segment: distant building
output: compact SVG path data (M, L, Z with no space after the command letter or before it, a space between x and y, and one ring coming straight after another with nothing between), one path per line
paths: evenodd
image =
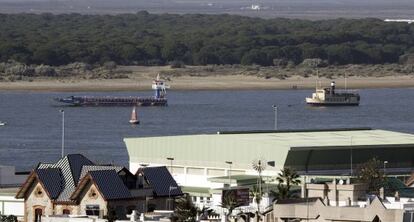
M0 165L0 188L11 187L19 187L25 180L29 172L16 172L15 167L13 166L8 166Z
M410 24L414 22L414 20L412 19L386 19L383 21L388 22L401 22Z
M14 166L0 166L0 215L12 215L20 217L23 217L24 213L23 208L24 208L24 204L23 200L15 199L15 195L18 189L23 183L28 176L29 172L16 172L16 171Z
M414 189L405 187L402 182L394 178L388 178L383 186L395 191L391 193L385 189L380 189L379 196L371 195L367 193L367 185L358 183L354 184L346 181L335 179L326 182L316 181L302 184L302 198L294 199L278 200L264 212L264 221L268 222L289 221L312 221L316 222L351 221L359 222L363 221L376 222L410 222L414 221Z
M217 134L129 138L124 139L129 156L129 162L130 170L134 171L143 165L154 166L165 165L183 190L193 196L193 200L200 206L217 206L221 201L221 189L227 184L251 187L257 185L258 175L252 165L260 160L264 169L262 173L265 181L276 176L283 167L293 167L300 175L317 176L336 176L345 178L355 173L359 165L375 157L384 162L384 168L388 175L407 177L414 167L414 135L412 134L365 128L360 129L301 130L283 131L222 132ZM264 207L271 200L265 197L263 203ZM267 184L263 189L269 189Z
M334 206L328 205L320 198L306 198L296 199L280 200L275 202L270 210L265 212L264 221L267 222L294 221L328 222L346 221L349 222L400 222L411 221L409 220L404 220L404 210L400 209L387 209L379 198L375 197L374 199L369 201L364 207L354 206Z
M53 164L49 164L41 163L34 169L17 193L16 198L24 198L24 221L29 222L40 222L41 217L47 215L87 215L98 216L98 218L115 216L118 218L125 218L127 213L137 210L141 212L158 209L166 209L169 207L170 197L182 195L182 192L168 171L165 167L144 168L138 170L136 176L124 167L108 165L97 165L85 157L79 154L70 154Z

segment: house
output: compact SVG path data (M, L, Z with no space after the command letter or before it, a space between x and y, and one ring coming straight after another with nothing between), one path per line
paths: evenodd
M160 210L167 209L169 199L183 194L168 170L164 167L145 168L137 170L137 176L124 167L108 165L97 165L82 155L78 154L69 154L53 164L41 163L32 171L25 182L17 193L16 198L20 198L24 199L25 206L24 211L24 221L41 221L41 217L47 215L93 215L101 218L105 217L110 218L125 218L127 213L131 213L133 209L141 212L145 212L149 210Z

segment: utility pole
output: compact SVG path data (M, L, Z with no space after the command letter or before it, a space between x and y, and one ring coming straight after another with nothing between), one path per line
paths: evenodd
M275 117L274 115L274 130L277 130L278 128L278 124L277 120L278 120L277 116L278 112L277 114L278 108L276 105L271 106L273 107Z
M229 182L228 184L230 188L231 186L231 173L232 165L232 161L227 161L224 163L229 164L228 178Z
M173 174L173 162L174 158L173 157L169 157L166 159L170 161L170 172L172 176Z
M62 130L61 145L61 156L63 159L64 155L64 148L65 132L65 118L64 111L63 109L61 110L60 111L62 115Z

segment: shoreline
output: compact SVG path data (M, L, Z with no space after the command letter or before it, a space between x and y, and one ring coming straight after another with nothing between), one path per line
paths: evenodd
M315 89L316 79L312 77L307 78L295 76L282 80L274 78L267 79L253 76L237 75L227 75L225 76L209 76L203 77L183 76L171 78L166 83L171 86L171 90L177 91L198 90L260 90ZM119 79L79 80L68 79L58 80L51 80L53 79L44 80L9 82L0 82L0 91L17 91L62 92L113 91L152 91L151 87L152 79L148 77L142 78ZM414 87L414 76L406 75L402 76L372 77L351 77L347 79L347 89L353 89L391 88L410 88ZM338 89L345 89L345 80L342 78L337 78L329 79L320 77L321 87L328 87L331 81L336 81Z

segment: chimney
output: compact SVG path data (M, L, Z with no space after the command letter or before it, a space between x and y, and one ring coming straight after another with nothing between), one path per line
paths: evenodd
M380 196L381 200L383 200L384 202L385 198L385 194L384 187L381 187L379 191Z

